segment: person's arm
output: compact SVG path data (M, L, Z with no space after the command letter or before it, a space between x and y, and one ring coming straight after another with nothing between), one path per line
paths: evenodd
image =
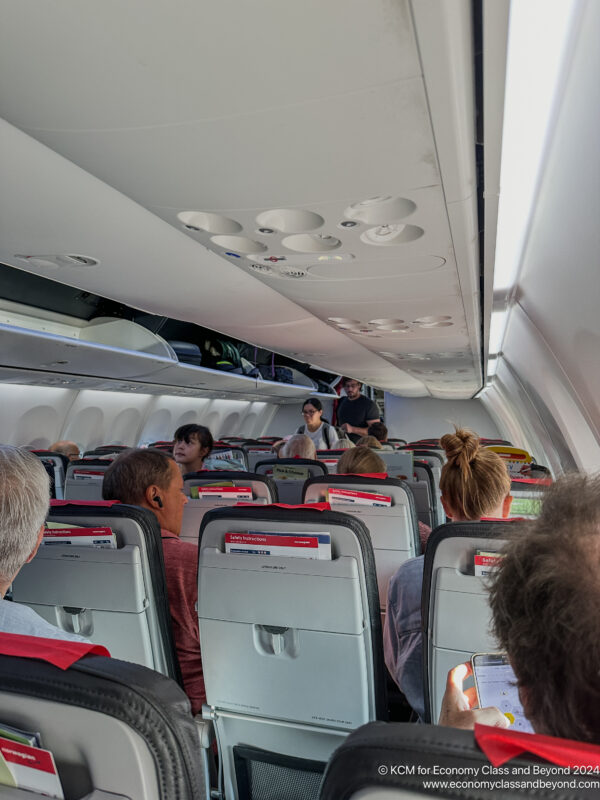
M475 723L504 728L509 727L509 719L496 707L474 708L477 703L475 686L463 691L463 681L473 673L469 662L459 665L449 671L438 724L442 726L473 730Z

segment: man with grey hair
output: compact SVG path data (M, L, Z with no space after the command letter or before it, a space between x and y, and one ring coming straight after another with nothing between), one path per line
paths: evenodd
M41 542L49 504L49 478L40 460L29 452L7 445L0 445L0 632L20 634L48 638L86 642L90 640L76 634L69 633L47 622L32 609L27 606L5 600L4 595L23 565L34 559Z
M312 440L304 434L294 434L288 439L286 443L281 449L279 453L279 457L284 458L299 458L316 460L316 449Z

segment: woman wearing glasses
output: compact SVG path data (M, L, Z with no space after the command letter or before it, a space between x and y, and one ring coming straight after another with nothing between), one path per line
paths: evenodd
M337 449L340 443L340 439L334 427L330 425L327 421L322 419L323 409L321 402L318 398L309 398L303 403L302 412L304 423L297 431L298 434L304 434L312 440L317 450L330 449Z

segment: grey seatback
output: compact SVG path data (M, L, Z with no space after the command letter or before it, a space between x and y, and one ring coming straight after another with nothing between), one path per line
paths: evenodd
M275 467L293 468L289 471L302 471L303 475L297 478L293 476L286 479L278 478L273 478L279 498L279 502L293 505L302 503L302 493L305 480L309 477L320 476L326 474L326 468L320 461L308 459L292 458L276 458L258 462L256 466L256 473L261 475L272 476Z
M75 500L98 501L102 500L102 487L104 474L111 464L110 460L88 458L70 462L66 473L64 499Z
M107 647L113 656L149 667L178 680L180 676L173 638L166 586L160 528L155 516L146 509L111 502L83 505L56 500L50 508L49 521L84 527L110 527L117 536L118 549L104 549L63 545L42 546L33 560L23 567L13 582L13 600L29 606L49 622L68 632L79 634Z
M329 474L337 474L337 466L341 456L347 451L339 449L332 450L317 450L317 459L324 464Z
M511 496L513 498L510 511L510 517L518 517L530 519L536 518L539 514L543 495L546 489L551 482L549 479L521 478L512 478L511 483Z
M181 540L198 544L200 527L205 513L211 509L235 505L239 502L250 502L259 505L266 505L278 502L277 488L274 481L264 475L247 472L227 472L226 483L232 483L236 487L249 487L252 491L252 500L241 500L234 498L208 498L190 499L184 508L181 532ZM184 476L184 491L189 497L193 486L200 487L224 481L225 477L222 471L211 472L204 471L199 473L190 473Z
M324 478L311 478L304 484L304 503L330 502L332 510L350 514L362 520L368 529L374 553L381 611L385 612L389 579L403 562L419 554L421 550L414 499L408 485L404 482L393 479L377 479L356 475L331 475ZM329 499L328 488L335 488L380 494L391 498L392 505L388 507L363 505L348 503L332 503Z
M385 717L386 709L380 618L373 552L368 533L362 522L348 515L311 509L253 508L216 509L205 515L202 526L199 559L199 620L207 703L214 718L224 772L225 793L228 800L259 797L315 797L324 763L348 733L366 720ZM326 560L225 552L225 534L252 532L322 533L331 535L332 559Z
M352 733L335 753L328 764L318 800L418 800L424 798L452 798L456 800L476 800L540 798L547 800L591 800L598 794L598 782L576 781L526 750L527 744L522 734L502 730L501 735L519 756L508 760L500 766L494 758L494 766L480 747L472 731L422 724L372 722ZM582 744L557 738L555 748L563 756L570 754L572 764L584 763L585 757ZM598 748L586 744L592 751L594 764L598 759ZM530 747L535 748L534 737L529 737ZM494 729L483 728L485 734L494 733ZM547 780L553 774L558 780Z
M413 474L413 457L411 451L399 450L390 451L376 450L377 455L384 461L387 474L391 478L410 481Z
M248 461L248 467L249 471L254 471L257 463L261 461L276 458L276 454L270 444L266 443L255 442L242 445L242 449L245 451Z
M33 454L44 462L51 464L52 468L53 481L54 485L54 497L57 499L64 499L64 491L66 472L70 462L67 456L52 451L40 450L33 450Z
M237 470L248 471L248 458L241 446L236 446L232 444L231 446L223 446L215 445L208 456L205 459L205 463L208 469L229 470ZM231 466L219 466L219 464L228 464Z
M495 652L498 647L491 634L490 612L485 578L475 575L474 558L477 550L501 552L509 521L483 521L479 522L448 523L439 527L430 535L425 555L422 597L422 622L424 634L423 665L424 669L425 714L427 723L438 721L448 670L468 659L476 652Z
M431 467L427 463L420 459L414 461L413 466L415 481L424 482L427 486L427 491L428 503L427 512L431 520L429 524L432 529L443 523L446 520L438 517L438 507L436 501L436 496L437 492Z
M433 495L434 499L435 519L435 525L441 525L445 520L445 513L441 503L440 480L442 467L445 459L442 453L431 449L425 450L419 450L415 449L413 452L414 458L427 463L431 469L433 478L434 490Z
M99 655L86 655L65 670L45 661L12 655L0 655L0 704L2 708L2 722L24 730L40 732L43 747L53 753L66 798L87 800L208 800L205 776L200 759L197 730L189 709L189 702L181 689L171 680L143 667ZM35 792L2 787L1 797L30 799L42 797ZM47 647L60 655L63 642L47 639ZM10 636L11 652L18 651L19 641L31 637ZM5 651L6 634L0 634L0 653Z

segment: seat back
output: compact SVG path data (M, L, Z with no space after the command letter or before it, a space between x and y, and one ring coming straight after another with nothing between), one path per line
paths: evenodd
M254 471L257 463L261 461L276 458L276 454L270 444L258 442L243 444L241 448L245 451L248 461L248 467L250 471Z
M107 647L116 657L149 667L178 680L180 676L174 645L166 586L160 528L155 516L148 510L111 501L87 504L53 501L48 518L49 522L86 527L110 527L117 537L118 549L106 549L55 544L51 546L41 546L35 558L23 567L13 582L13 600L29 606L49 622L68 632L79 634Z
M334 754L327 767L318 800L417 800L421 798L451 798L469 800L487 800L497 797L513 800L538 797L550 800L589 800L597 796L599 782L575 781L564 769L548 767L546 762L532 754L553 751L560 754L559 764L569 763L574 767L600 763L600 747L555 738L521 733L476 725L475 732L424 724L371 722L352 733ZM507 747L505 760L498 764L497 744L499 739ZM488 744L491 740L496 744L494 751ZM563 781L573 785L565 787Z
M55 499L63 499L66 472L70 462L69 458L63 454L52 451L40 450L32 450L33 454L37 457L41 459L43 463L51 466L53 488L51 485L51 493Z
M440 481L442 468L445 458L439 451L423 449L413 449L413 457L419 461L427 463L432 470L434 489L433 493L436 525L444 524L445 519L445 513L441 502Z
M424 637L423 649L425 714L427 722L438 721L448 671L478 652L494 652L499 648L492 636L485 575L476 575L483 570L474 565L477 552L499 552L503 547L509 521L482 521L476 522L448 523L437 528L429 538L425 555L422 596L422 621Z
M413 457L412 452L398 449L393 451L377 450L376 453L385 463L387 475L391 478L395 478L399 480L405 480L410 481L413 474Z
M513 499L510 511L510 517L517 517L530 519L534 519L539 515L542 498L545 490L552 481L547 479L525 478L513 478L511 480L511 495Z
M438 509L436 501L436 487L434 481L433 472L430 465L420 459L413 462L413 467L414 481L425 486L425 491L422 498L423 507L416 506L421 521L433 528L442 523L442 519L438 519Z
M64 499L75 500L98 501L102 500L102 487L104 474L111 464L110 460L94 458L87 458L70 462L66 474L64 494Z
M199 621L207 702L213 711L224 772L225 795L229 798L288 797L315 798L323 765L348 732L367 720L384 717L386 710L380 617L373 552L368 532L362 522L349 515L313 508L289 509L270 507L217 509L205 514L201 531L199 561ZM317 533L331 542L331 559L313 559L263 553L273 545L268 538L258 554L226 553L226 534L249 534L295 533L303 538Z
M248 471L248 458L241 446L227 446L215 445L205 460L205 465L207 469L228 471L233 470L239 470Z
M264 505L278 502L277 488L274 481L264 475L248 472L227 472L226 482L222 471L205 471L197 473L190 473L184 476L184 493L191 497L192 487L207 487L211 484L223 482L232 483L234 488L250 488L252 493L252 499L238 499L233 491L230 497L221 497L207 496L190 499L184 508L181 532L181 539L198 545L200 526L205 513L211 509L235 505L240 502Z
M378 479L357 475L335 475L308 479L304 486L303 503L330 502L332 510L350 514L362 520L369 531L374 553L381 611L385 612L389 579L404 561L419 554L421 549L417 521L417 516L412 493L406 483L390 478ZM391 499L390 507L380 505L376 506L352 502L361 498L347 498L345 502L329 498L329 489L341 489L353 492L382 495Z
M316 460L296 458L275 458L257 462L256 467L256 474L270 476L277 487L279 502L287 504L302 504L302 495L304 483L308 478L328 474L325 465Z
M74 644L44 639L47 662L37 651L34 658L0 654L0 703L2 707L2 722L27 731L40 732L43 746L53 754L66 798L121 798L125 800L207 800L205 773L200 762L197 729L189 710L189 701L174 682L144 667L99 655L86 655L63 670L54 664L65 658L64 644L72 651ZM41 640L34 637L0 634L0 653L31 652ZM2 798L42 798L37 792L2 786ZM87 645L76 645L86 651Z
M346 451L341 449L329 449L325 450L317 450L317 458L326 468L328 473L332 474L336 474L337 470L337 465L341 457Z

